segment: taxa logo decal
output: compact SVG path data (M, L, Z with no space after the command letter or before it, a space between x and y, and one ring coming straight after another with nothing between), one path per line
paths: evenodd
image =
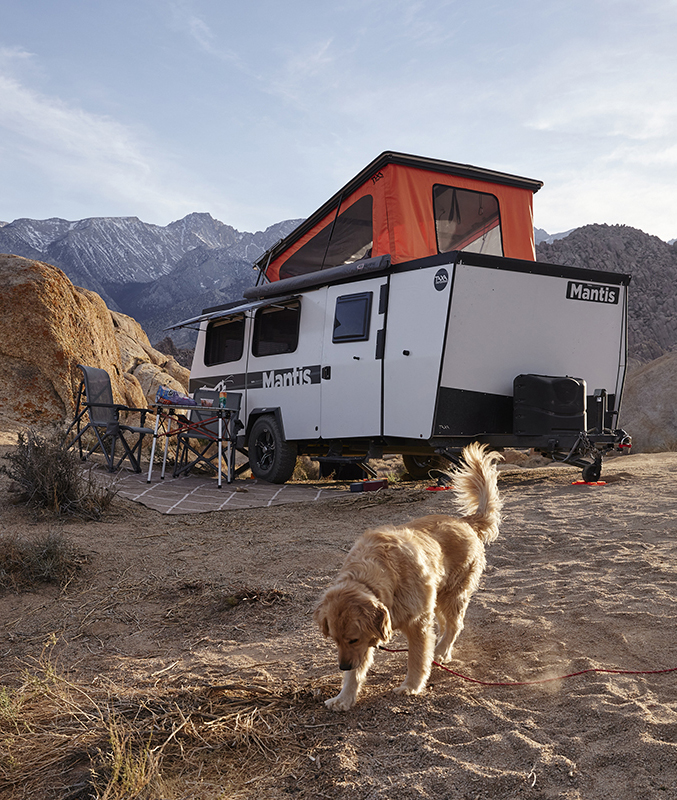
M436 273L434 277L434 288L438 291L443 291L449 283L449 272L444 268L440 268Z
M257 388L280 388L309 385L320 383L321 369L319 365L299 367L297 366L284 369L273 370L254 373L249 373L248 388L252 389Z
M610 286L569 281L567 287L566 297L569 299L606 304L618 304L620 296L620 287L616 286Z

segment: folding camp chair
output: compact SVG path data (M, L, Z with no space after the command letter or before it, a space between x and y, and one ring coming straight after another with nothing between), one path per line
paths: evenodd
M225 404L220 406L220 394L217 390L199 389L193 395L197 405L189 411L188 420L177 434L177 456L173 474L174 478L187 472L200 463L212 468L217 472L219 488L221 486L222 458L226 460L226 482L231 483L234 477L236 444L238 429L242 427L239 417L242 394L229 391L225 398ZM211 406L200 405L204 399L212 402Z
M153 435L153 430L144 426L147 409L137 409L114 403L110 377L104 369L78 365L84 376L78 392L75 418L66 435L66 447L72 447L77 443L81 459L86 460L93 452L100 450L104 456L109 472L115 472L127 458L135 472L141 472L140 455L142 442L145 435ZM120 412L140 412L140 426L134 426L121 423L119 418ZM83 444L83 435L90 430L94 437L94 442L86 453ZM116 447L119 441L123 452L116 457ZM83 427L83 421L89 420Z

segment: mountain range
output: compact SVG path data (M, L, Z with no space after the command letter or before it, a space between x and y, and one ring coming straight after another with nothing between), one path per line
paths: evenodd
M78 221L18 219L0 226L0 253L9 253L54 264L62 269L74 284L98 292L110 308L132 316L140 323L154 344L165 338L164 327L199 313L205 308L237 300L256 279L253 262L272 245L293 230L302 220L285 220L256 233L241 232L206 213L193 213L164 227L143 222L136 217L83 219ZM590 225L553 235L536 228L537 260L632 274L629 305L629 354L635 360L645 363L677 347L677 246L625 225ZM195 339L192 331L172 332L174 346L191 347Z
M256 233L241 232L206 213L193 213L164 227L143 222L135 217L94 218L72 221L55 218L45 220L19 219L0 226L0 251L50 263L62 269L74 284L97 292L112 310L119 311L138 319L154 343L163 337L163 328L172 323L201 312L204 307L219 305L241 296L244 289L254 284L257 276L251 265L268 248L295 228L301 220L282 221ZM187 331L183 337L188 342L193 335Z

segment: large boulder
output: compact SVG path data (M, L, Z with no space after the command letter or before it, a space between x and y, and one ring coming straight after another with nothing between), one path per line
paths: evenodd
M49 264L11 255L0 255L0 419L11 428L67 420L72 417L81 376L78 363L103 368L110 374L115 401L133 407L144 407L154 399L153 383L147 380L147 365L152 365L156 382L186 392L189 373L172 358L153 350L139 325L131 318L113 314L97 293L75 287L61 270ZM135 375L141 369L143 382Z
M123 371L137 380L146 399L150 403L155 397L158 386L163 385L181 392L187 392L190 372L177 361L173 356L165 354L153 348L146 334L138 322L131 317L118 312L110 311L120 354Z
M677 352L672 351L648 363L633 367L629 372L626 382L621 409L620 424L632 437L633 443L632 452L656 452L677 450L677 405L675 401L677 394Z

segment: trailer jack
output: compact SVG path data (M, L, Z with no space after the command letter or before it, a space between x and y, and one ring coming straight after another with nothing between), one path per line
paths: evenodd
M605 453L614 450L627 453L631 447L631 438L623 429L617 429L612 432L607 430L601 433L591 433L581 432L575 443L566 455L553 449L547 450L544 454L559 462L581 467L583 480L587 482L595 482L599 480L601 473L603 457Z

